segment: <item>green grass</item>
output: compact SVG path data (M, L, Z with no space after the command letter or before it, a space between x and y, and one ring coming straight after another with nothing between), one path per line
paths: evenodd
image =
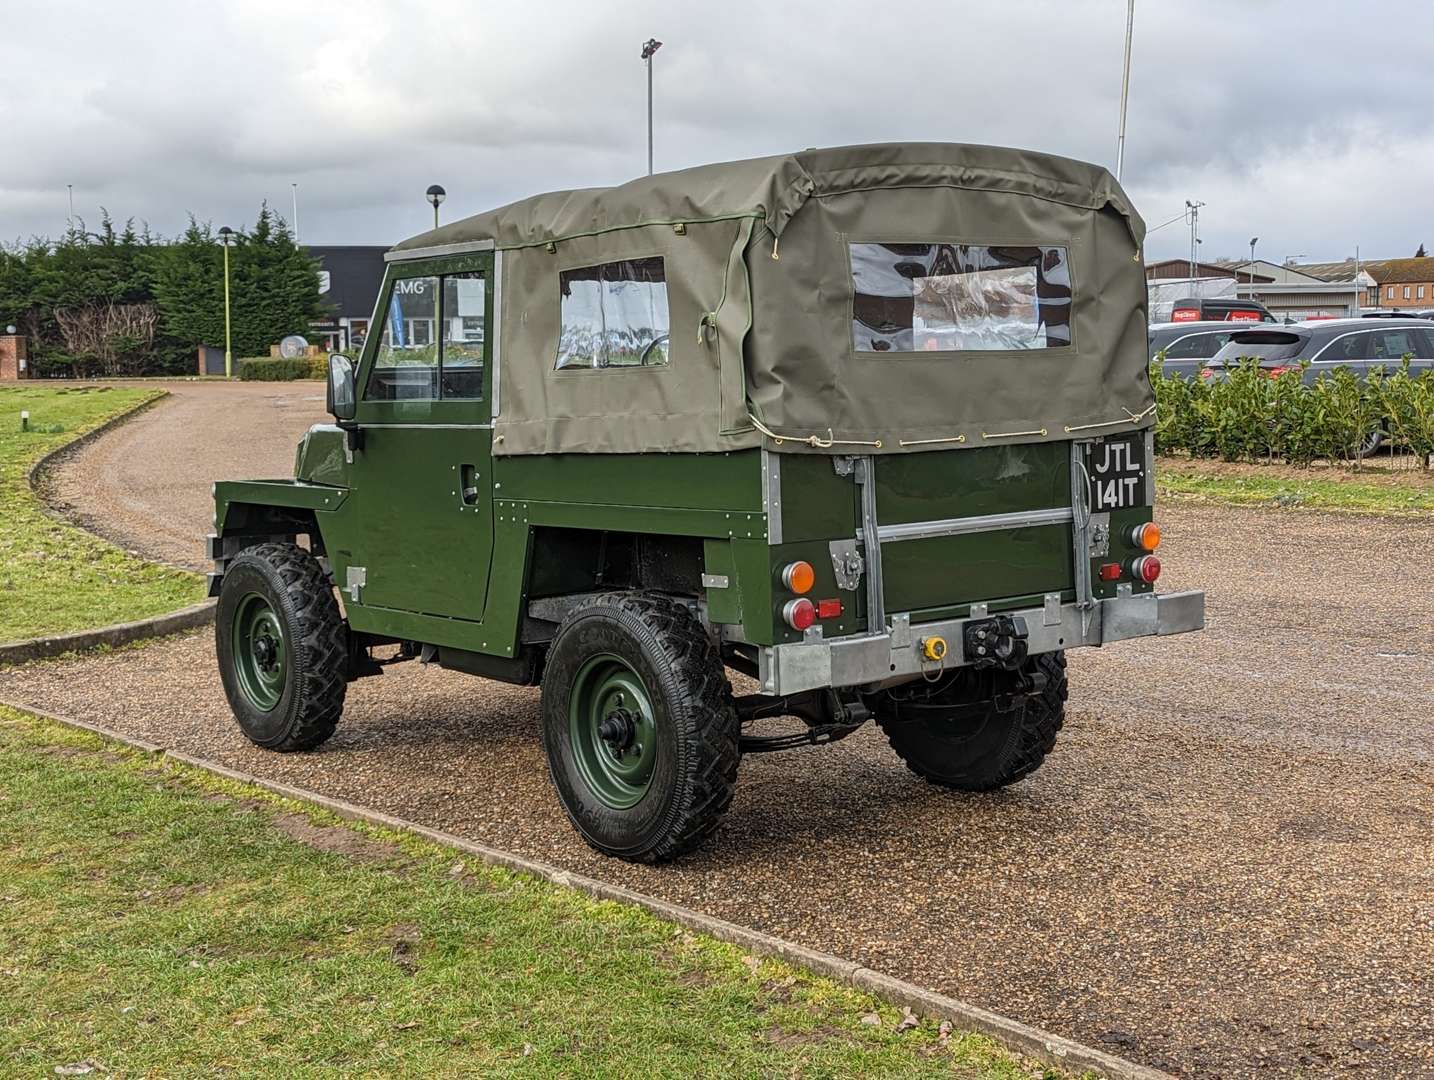
M1434 487L1430 477L1413 470L1394 470L1356 472L1336 469L1301 469L1262 465L1228 466L1179 458L1160 458L1156 468L1158 494L1199 501L1377 514L1434 514Z
M665 923L641 911L483 865L416 837L370 828L11 710L0 712L0 1073L50 1076L56 1067L89 1060L111 1073L168 1075L233 1070L252 1075L851 1076L1030 1077L1033 1067L982 1036L942 1036L931 1022L898 1032L899 1012L854 990Z
M203 597L202 581L197 575L144 562L83 530L48 517L26 480L27 471L40 457L129 408L162 395L153 389L86 386L51 388L24 386L0 388L0 642L96 627L161 614L196 602ZM20 411L29 411L32 431L21 432Z

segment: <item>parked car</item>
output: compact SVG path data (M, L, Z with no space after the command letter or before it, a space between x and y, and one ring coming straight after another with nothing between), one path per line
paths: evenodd
M1361 318L1370 319L1408 319L1412 318L1425 319L1434 318L1434 310L1406 310L1373 310L1361 312Z
M1246 358L1257 360L1261 369L1273 376L1309 360L1303 379L1309 384L1343 366L1363 379L1376 366L1388 371L1398 367L1406 356L1411 358L1412 372L1434 369L1434 329L1427 320L1413 319L1371 321L1362 317L1341 319L1304 322L1278 328L1241 330L1233 334L1229 342L1211 359L1201 373L1204 378L1223 378L1227 368ZM1361 448L1362 458L1375 453L1388 438L1384 425L1372 431Z
M1152 364L1158 356L1163 357L1162 370L1164 374L1186 378L1196 378L1208 360L1214 357L1241 326L1227 321L1206 321L1195 322L1157 323L1149 325L1149 351Z
M1214 321L1239 322L1277 322L1275 316L1262 304L1251 299L1190 297L1175 301L1172 309L1171 322Z

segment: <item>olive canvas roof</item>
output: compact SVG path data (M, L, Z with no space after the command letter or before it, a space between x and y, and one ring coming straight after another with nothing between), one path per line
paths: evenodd
M706 165L639 178L617 186L560 191L538 195L419 234L394 246L398 252L491 240L498 249L513 249L644 225L723 220L744 217L758 218L778 237L788 221L811 196L870 188L953 187L1010 192L1093 210L1110 205L1127 220L1137 246L1143 241L1144 227L1117 183L1105 168L1062 157L1011 148L949 143L893 143L806 150L796 153Z

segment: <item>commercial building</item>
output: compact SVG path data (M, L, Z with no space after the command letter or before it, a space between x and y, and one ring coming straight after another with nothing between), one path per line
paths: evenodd
M1434 257L1413 257L1385 260L1370 264L1368 269L1379 287L1378 306L1397 309L1405 308L1420 309L1434 308Z
M384 255L388 246L306 246L307 253L320 263L319 286L321 296L330 313L311 324L310 343L324 346L328 351L354 354L361 348L367 334L384 273Z

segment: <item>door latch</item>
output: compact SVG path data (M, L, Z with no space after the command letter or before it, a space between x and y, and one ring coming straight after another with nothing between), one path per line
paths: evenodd
M477 486L479 475L474 465L464 463L460 468L460 491L462 504L466 506L476 505L479 497L479 490Z

